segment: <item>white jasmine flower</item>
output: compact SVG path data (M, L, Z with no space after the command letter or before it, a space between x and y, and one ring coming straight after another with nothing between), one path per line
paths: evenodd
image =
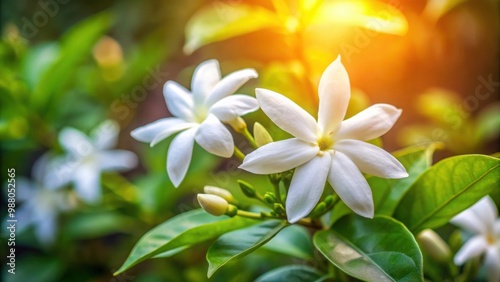
M275 124L296 138L293 138L267 144L246 156L240 168L258 174L268 174L281 172L296 168L290 186L286 202L286 209L289 222L295 222L309 214L321 197L326 180L328 181L339 196L353 211L362 216L372 218L374 214L374 208L371 190L361 171L375 176L389 178L403 178L408 176L403 166L391 155L382 149L365 142L385 134L393 125L401 114L401 110L386 104L376 104L349 119L343 121L350 97L350 88L349 77L339 57L324 71L319 84L319 108L317 122L312 116L289 99L275 92L264 89L256 89L256 95L260 106Z
M455 265L463 265L467 261L484 253L484 262L487 272L488 281L493 282L500 281L500 218L498 218L498 211L492 199L487 195L474 205L456 216L450 222L474 234L462 247L457 253L454 258Z
M47 175L48 161L47 154L36 162L33 169L34 181L30 181L24 178L19 178L16 183L16 198L21 204L16 213L16 217L11 219L17 219L18 229L22 230L33 225L35 237L43 244L49 244L54 241L57 229L57 219L60 213L68 210L73 207L72 202L67 191L59 189L56 189L60 187L47 187L43 185L45 176Z
M136 155L130 151L122 150L109 150L116 145L119 131L119 127L117 123L112 121L105 121L94 130L90 138L80 131L73 128L66 128L61 131L59 135L59 143L66 152L65 156L56 158L52 161L49 173L52 177L48 177L49 186L60 186L69 183L73 183L77 193L84 201L91 202L95 202L100 199L101 193L100 176L103 171L122 171L130 169L136 166L138 161Z
M222 122L230 124L237 121L239 117L258 109L258 104L255 98L245 95L231 95L239 88L250 79L258 77L256 71L252 69L245 69L233 72L221 79L218 61L210 60L202 63L195 69L191 85L191 92L174 81L167 81L164 87L164 97L168 108L173 117L164 118L147 125L138 128L130 133L138 141L147 142L152 146L178 132L183 131L174 138L168 151L167 160L167 171L170 178L175 187L179 186L185 176L191 161L194 141L207 151L215 155L228 158L232 156L234 149L233 137Z

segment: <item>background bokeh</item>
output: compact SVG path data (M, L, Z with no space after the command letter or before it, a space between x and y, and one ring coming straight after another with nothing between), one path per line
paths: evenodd
M17 275L12 277L2 271L3 277L9 281L206 281L206 265L204 254L208 245L201 245L172 257L145 262L118 277L111 276L143 233L174 215L198 207L194 196L206 184L227 188L239 198L236 179L248 179L266 186L265 178L255 177L236 169L239 163L236 159L223 160L210 155L198 147L186 179L178 190L173 187L164 171L168 140L152 148L131 138L130 130L169 115L163 99L162 86L168 80L174 80L189 88L193 68L204 60L215 58L220 62L223 75L238 69L252 67L258 71L259 78L246 84L239 92L252 95L255 87L267 88L283 94L313 113L317 106L317 83L324 68L340 54L350 76L353 93L348 115L352 115L374 103L390 103L404 110L394 129L382 138L382 145L389 151L427 142L442 142L445 148L437 153L436 160L449 155L475 153L492 154L499 151L500 105L499 101L500 81L500 6L498 0L397 1L323 1L247 0L131 1L22 0L0 2L1 41L0 46L0 129L2 173L13 167L17 177L32 178L32 165L44 152L62 153L57 134L65 127L73 127L87 133L105 119L117 120L121 128L118 148L134 151L139 156L140 164L136 169L122 174L106 173L102 175L103 197L101 203L88 205L77 201L76 208L59 215L55 244L41 244L30 229L17 232ZM213 281L248 281L276 265L283 265L290 261L270 251L259 251L214 275ZM275 139L287 137L259 111L245 117L248 124L258 121L268 128ZM251 148L237 138L243 150Z

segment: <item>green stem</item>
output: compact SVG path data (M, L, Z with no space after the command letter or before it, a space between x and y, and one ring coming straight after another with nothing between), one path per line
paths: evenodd
M240 210L238 210L237 213L238 217L239 216L250 218L259 219L263 219L263 217L259 214L251 212Z
M242 161L244 160L245 156L245 154L235 146L234 147L234 156L235 156Z
M246 126L245 127L241 133L249 142L252 146L255 149L259 148L258 147L253 136L251 134Z

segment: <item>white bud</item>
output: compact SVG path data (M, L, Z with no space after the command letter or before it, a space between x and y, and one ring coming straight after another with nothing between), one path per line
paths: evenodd
M217 216L224 215L228 209L229 205L227 201L223 198L222 197L210 194L198 194L197 197L199 203L202 208L207 212L212 215Z
M269 143L273 142L273 140L271 136L265 128L265 127L260 124L261 123L256 122L254 125L253 130L254 138L256 143L258 147L260 147Z
M442 238L434 231L430 229L425 229L417 235L417 239L423 249L434 259L439 262L447 262L451 257L451 252L448 245L444 242Z
M214 195L221 197L229 202L234 202L234 198L233 196L228 190L213 186L205 186L204 189L205 194L209 194Z

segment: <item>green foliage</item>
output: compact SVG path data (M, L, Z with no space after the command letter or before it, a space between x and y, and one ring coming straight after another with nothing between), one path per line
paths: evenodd
M166 252L173 251L168 254L173 255L184 248L211 239L215 238L227 232L249 226L258 223L258 221L239 217L233 218L229 218L225 216L217 217L207 214L205 211L198 209L175 216L146 233L137 243L124 263L115 274L119 274L140 262Z
M75 74L73 70L77 64L87 57L81 55L90 53L95 44L110 27L112 22L110 14L102 13L92 17L71 28L64 36L61 40L59 55L53 64L44 71L34 88L33 96L31 101L37 109L44 110L48 101L52 99L56 99L64 93L63 88L71 79Z
M422 257L418 245L413 236L403 224L389 217L377 216L373 219L367 219L352 215L339 220L331 229L317 232L314 236L313 240L316 247L330 262L343 271L356 278L368 281L423 281L423 267Z
M286 255L306 260L313 260L313 249L311 241L311 236L306 228L301 226L295 225L290 225L282 230L273 238L269 242L262 247L267 249Z
M184 51L189 54L201 47L210 43L223 40L265 28L276 26L278 23L275 16L269 11L263 8L256 6L249 6L241 4L238 5L226 4L222 2L214 2L213 6L201 10L192 16L186 27L186 43L184 47Z
M500 159L482 155L464 155L449 158L441 161L423 173L410 189L397 208L394 217L402 222L415 234L424 229L429 228L436 228L445 224L455 215L474 204L486 195L499 187L500 183Z
M272 270L262 275L255 280L255 282L270 282L293 281L321 281L322 274L315 269L308 266L302 265L289 265Z
M209 249L206 256L209 264L208 273L208 277L212 276L214 272L231 260L239 258L248 254L259 248L270 240L284 228L289 224L285 221L275 220L270 220L253 226L224 234L218 239L217 239Z

